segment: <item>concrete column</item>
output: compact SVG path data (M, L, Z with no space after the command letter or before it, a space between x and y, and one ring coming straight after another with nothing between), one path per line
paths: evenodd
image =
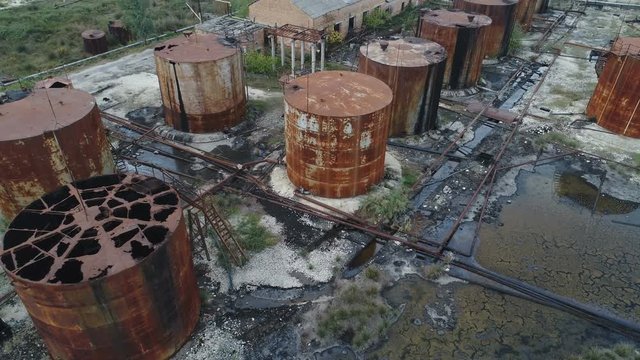
M291 75L294 76L295 76L295 65L296 61L295 54L295 40L293 39L291 39Z
M301 70L304 69L305 55L305 42L301 40L300 45L301 54L300 59L300 68Z
M284 37L280 37L280 44L281 66L284 66L285 64L285 46Z
M320 70L323 71L324 71L325 67L325 39L323 39L321 40L321 44L320 65Z
M272 70L273 69L274 71L276 66L275 63L275 42L275 38L272 34L271 36L269 36L271 48Z
M314 73L315 73L316 61L316 55L317 47L315 43L312 43L311 46L311 72Z

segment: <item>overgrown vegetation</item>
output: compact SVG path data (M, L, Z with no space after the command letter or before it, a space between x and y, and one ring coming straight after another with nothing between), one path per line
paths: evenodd
M341 33L337 31L331 30L327 36L327 43L330 45L338 45L342 43L344 39Z
M364 200L359 211L369 221L374 223L383 222L392 223L398 214L400 214L406 210L409 204L408 193L406 189L402 187L393 189L384 194L369 195Z
M250 0L231 0L231 10L233 14L234 15L238 17L247 17L249 14L249 5L254 1Z
M599 348L597 347L591 348L581 355L571 356L569 360L640 360L640 351L631 344L621 343L616 345L612 348Z
M119 6L120 0L84 0L57 7L62 2L54 1L42 1L28 5L7 9L0 12L0 71L0 75L11 77L21 77L89 56L83 50L83 42L80 35L83 30L95 28L107 32L108 21L119 19L126 21L125 10ZM165 33L195 23L195 19L182 0L153 0L146 11L146 17L155 29L155 34ZM115 39L107 36L111 47L120 46ZM122 0L128 4L133 3L129 0Z
M273 75L277 74L280 64L279 59L273 58L269 55L264 54L258 51L249 51L244 57L246 71L250 73L265 75Z
M254 213L250 213L242 217L234 232L238 235L238 239L243 248L252 252L259 252L273 245L277 244L278 240L276 236L263 225L260 222L260 216Z
M317 326L317 335L324 340L330 339L335 340L339 339L360 349L365 349L386 332L395 314L383 301L380 295L380 285L369 281L364 281L361 285L352 284L339 289L328 310L322 314Z
M364 17L363 21L363 25L366 30L376 31L380 29L390 21L391 15L385 11L380 8L376 8L368 13L366 17Z
M224 192L217 192L213 197L213 205L222 217L229 219L228 218L238 213L242 199L238 195L230 193Z
M577 141L562 133L554 131L542 135L535 140L536 144L540 147L545 145L551 143L562 145L572 148L577 148L579 145L578 141Z
M638 153L632 156L633 162L634 162L636 167L640 167L640 153Z
M525 33L520 25L516 23L513 28L509 41L508 54L512 55L516 53L523 48L523 41Z
M451 263L455 259L451 253L446 253L445 257L441 261L435 262L435 263L424 268L424 275L427 279L432 280L436 280L445 274L447 270Z
M124 13L123 20L125 24L130 30L135 38L140 39L147 39L154 31L154 24L149 15L151 4L151 0L118 0L118 5L123 12Z

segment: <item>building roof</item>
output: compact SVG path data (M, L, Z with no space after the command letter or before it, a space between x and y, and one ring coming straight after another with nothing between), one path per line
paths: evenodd
M332 11L340 9L352 4L362 1L360 0L321 0L323 1L315 0L292 0L292 4L297 7L308 15L314 19L324 15Z

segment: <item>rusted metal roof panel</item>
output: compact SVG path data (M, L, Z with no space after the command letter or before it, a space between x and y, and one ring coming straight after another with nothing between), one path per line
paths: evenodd
M0 167L11 170L0 175L0 218L8 222L25 206L44 194L75 179L82 179L103 174L113 173L114 166L109 143L105 135L98 108L93 97L89 94L78 90L68 89L49 89L36 91L23 100L0 105Z
M360 51L358 71L375 77L385 82L393 91L393 101L391 105L390 126L389 134L393 137L418 134L435 127L445 61L447 54L442 46L434 42L418 38L406 38L395 40L375 40L361 47Z
M455 10L436 10L424 12L419 20L418 33L420 37L434 41L444 46L448 55L444 74L443 85L444 89L464 89L476 86L481 74L482 62L485 52L485 46L487 30L492 21L488 16L454 9Z
M133 175L107 175L81 181L55 190L30 204L11 223L2 243L1 265L12 279L16 290L44 341L51 357L57 359L167 359L185 342L198 320L200 303L191 256L191 248L176 191L156 179Z

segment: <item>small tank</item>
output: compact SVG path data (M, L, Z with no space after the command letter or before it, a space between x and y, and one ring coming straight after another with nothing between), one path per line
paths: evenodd
M389 126L390 106L393 96L390 88L383 82L371 76L354 72L332 71L323 71L297 78L284 85L285 107L285 134L287 173L290 180L296 187L304 189L315 195L332 198L343 198L364 194L384 177L384 163Z
M231 39L212 34L189 33L170 40L155 48L155 61L164 109L166 123L180 131L195 133L209 133L228 129L240 123L245 111L246 99L242 52L233 44Z
M117 174L100 176L76 182L54 190L31 203L11 222L2 242L0 261L43 340L52 359L167 359L181 347L193 330L199 318L200 300L193 267L191 249L177 192L157 179L136 175Z
M480 78L484 55L487 30L492 22L489 16L453 9L451 10L433 10L422 13L419 20L418 35L422 38L434 41L440 44L446 49L447 59L443 83L443 88L447 90L455 90L472 88L476 86Z
M12 170L0 173L0 222L7 223L25 206L44 194L72 181L115 172L111 149L103 128L100 113L93 97L89 94L79 90L64 88L52 88L44 90L36 90L24 99L0 105L0 122L2 126L0 133L0 168Z
M386 83L392 89L394 96L391 106L391 114L389 136L394 137L418 134L436 128L437 114L445 67L446 52L442 46L434 42L414 37L395 40L375 40L360 47L358 72L373 76Z
M108 45L106 37L104 31L94 29L86 30L81 34L83 39L84 51L92 55L97 55L106 52L108 49Z
M602 72L598 79L598 83L588 104L586 112L588 116L596 119L599 125L618 134L636 138L640 138L640 37L618 37L614 43L609 53L603 57L606 61Z
M494 58L502 57L508 55L509 43L516 19L516 7L519 0L454 0L454 7L465 11L483 14L490 17L492 21L487 30L485 45L485 57Z

